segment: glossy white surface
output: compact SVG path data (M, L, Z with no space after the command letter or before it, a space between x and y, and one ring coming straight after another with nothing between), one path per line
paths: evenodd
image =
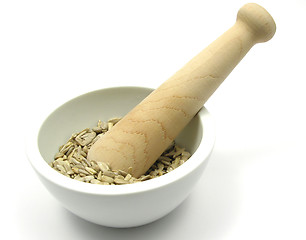
M67 141L72 134L88 127L96 125L97 120L106 121L113 117L123 116L128 112L150 93L152 89L136 87L117 87L98 90L77 97L60 106L41 122L30 128L26 145L27 156L42 182L54 197L67 209L79 216L91 222L105 226L122 228L140 226L156 220L169 213L185 200L197 182L206 166L215 141L215 130L212 118L205 108L201 109L197 115L186 127L177 138L177 143L187 149L193 156L180 167L164 176L141 183L117 186L104 186L85 183L70 179L54 171L47 163L51 162L59 147Z
M235 22L236 11L247 1L241 0L229 0L206 1L201 0L171 1L142 1L138 0L100 1L56 0L50 1L28 0L0 1L0 23L1 139L1 190L0 207L2 223L1 234L8 239L36 240L63 239L83 240L104 239L151 240L155 239L178 240L192 239L227 240L271 240L306 239L305 223L306 209L306 160L305 149L306 143L305 80L306 0L279 1L271 0L256 0L273 15L277 25L277 33L270 42L255 46L206 104L216 123L216 144L205 172L186 201L165 217L146 226L128 229L115 229L99 226L83 220L63 208L50 194L40 182L27 160L24 149L25 129L38 117L45 115L62 103L82 93L113 86L132 85L156 88L190 59ZM11 170L2 169L12 165L13 161L18 165Z

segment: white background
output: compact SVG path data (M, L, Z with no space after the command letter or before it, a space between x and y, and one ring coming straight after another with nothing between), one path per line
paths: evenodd
M306 89L305 82L306 0L279 1L268 0L256 1L271 13L277 25L277 33L270 42L256 45L248 54L205 105L216 120L216 144L207 169L189 198L173 212L159 221L142 227L129 229L115 229L99 226L80 219L64 209L47 191L39 181L26 158L24 148L24 132L37 114L45 114L62 103L82 93L106 87L124 85L136 85L156 88L234 23L238 9L247 2L238 0L189 1L70 1L64 0L42 1L38 0L18 1L0 1L0 15L1 143L1 210L1 235L8 239L148 239L236 239L306 239Z

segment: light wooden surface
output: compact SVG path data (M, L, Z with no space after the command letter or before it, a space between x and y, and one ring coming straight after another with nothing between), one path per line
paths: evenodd
M101 161L109 163L112 169L119 169L127 171L132 166L132 175L138 177L146 172L150 167L200 109L203 105L251 48L257 43L267 41L273 37L276 27L273 19L265 9L256 4L246 4L239 10L236 23L232 27L189 62L180 70L153 92L129 113L110 131L101 138L93 145L88 154L89 160Z

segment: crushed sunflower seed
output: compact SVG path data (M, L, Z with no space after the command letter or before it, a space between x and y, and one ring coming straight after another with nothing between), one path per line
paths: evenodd
M190 158L191 154L180 147L174 142L168 147L165 151L150 168L146 173L138 178L132 176L129 171L127 172L120 170L112 170L108 164L94 161L89 162L87 159L87 153L91 146L104 134L120 121L121 118L113 118L105 122L99 120L97 126L91 128L87 128L78 133L74 133L64 145L60 146L59 151L55 154L54 159L49 165L58 172L68 177L79 181L93 184L108 185L118 185L136 183L152 179L164 175L178 167L184 163Z

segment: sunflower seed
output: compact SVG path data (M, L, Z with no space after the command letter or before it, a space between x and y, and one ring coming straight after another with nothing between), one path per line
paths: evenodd
M184 152L184 148L181 148L177 146L175 146L175 152L173 156L173 158L175 158Z
M103 171L103 174L106 176L114 178L116 176L117 176L114 172L110 171Z
M115 179L119 179L124 180L124 176L121 175L117 175L115 178Z
M180 158L176 158L172 163L171 166L173 169L177 168L179 166Z
M71 156L70 160L72 163L73 164L78 164L76 165L81 164L79 161L72 157Z
M76 137L75 140L82 146L88 145L91 141L95 138L96 134L93 130L92 132L87 132L83 133L83 132Z
M101 171L100 170L99 166L95 163L97 162L91 161L90 164L91 164L91 168L95 170L97 172Z
M72 147L71 145L65 154L67 156L69 156L75 148L72 144Z
M108 131L112 129L111 128L115 125L113 123L109 122L107 123L108 127Z
M73 179L83 182L85 181L84 178L85 177L81 177L78 175Z
M82 150L83 150L86 155L85 157L87 157L88 151L89 150L87 145L85 146L84 146Z
M127 173L132 174L132 167L129 167L127 171Z
M84 157L86 160L87 154L87 153L83 151L83 148L80 152L80 155Z
M71 146L72 144L73 143L69 142L67 143L60 148L60 153L65 154Z
M144 175L140 177L139 180L141 181L145 181L152 178L151 177L150 175Z
M91 181L90 179L90 183L95 184L101 184L102 182L96 179L92 179Z
M164 164L160 163L157 163L157 166L159 170L162 170L164 168Z
M80 164L78 164L76 165L73 166L81 169L85 169L84 165Z
M191 154L189 152L185 151L180 155L182 156L182 160L186 161L187 160L191 157Z
M160 160L162 161L159 162L163 163L163 164L168 166L171 165L171 161Z
M158 175L158 171L156 170L152 171L150 171L149 175L151 176L155 176L154 177Z
M97 162L97 164L100 169L103 173L110 170L110 168L106 163L102 162Z
M101 127L103 122L100 120L98 120L97 127Z
M169 166L166 171L168 172L166 173L168 173L174 170L172 166Z
M164 161L170 162L173 160L169 157L163 156L161 156L157 159L161 161L163 160Z
M86 182L89 182L94 179L94 176L85 176L84 179Z
M91 167L92 166L90 162L85 158L83 156L81 157L83 162L85 162L88 167Z
M121 185L122 184L128 184L129 182L123 179L117 178L115 178L114 181L114 183Z
M101 180L102 175L102 171L99 171L97 177L98 180Z
M58 165L56 166L59 171L63 173L67 173L66 172L65 168L61 165Z
M107 182L102 182L99 184L104 185L114 185Z
M132 177L132 175L131 174L127 174L124 179L125 181L129 181Z
M79 168L75 167L72 167L72 171L77 174L79 173Z
M102 122L100 126L101 127L103 132L109 131L108 130L108 124L106 122Z
M118 170L118 173L124 177L127 176L128 173L122 170Z
M78 171L80 174L89 175L90 175L90 173L83 169L78 169Z
M93 169L89 167L85 167L85 170L88 172L93 175L97 173L98 172Z
M104 175L103 174L99 180L101 180L103 182L113 183L114 181L114 179L110 177Z
M65 155L61 152L59 152L55 154L54 158L55 160L64 156Z
M112 123L114 125L120 121L121 119L122 118L118 118L114 117L116 118L112 118L108 120L108 123Z
M103 131L102 127L95 127L91 129L97 134L99 134L103 132Z
M72 170L70 166L70 163L68 161L64 161L64 164L63 165L67 173L70 174L67 172L71 172Z

